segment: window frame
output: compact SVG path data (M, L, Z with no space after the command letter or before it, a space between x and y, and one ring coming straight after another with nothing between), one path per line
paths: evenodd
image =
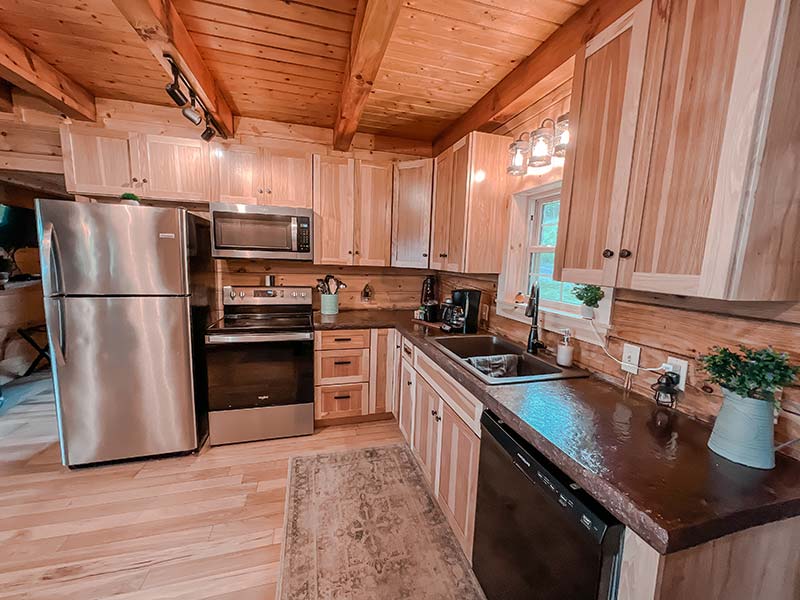
M524 315L526 303L513 302L517 292L523 292L527 303L529 290L523 289L529 282L531 254L528 249L535 247L530 245L532 223L530 217L531 203L541 204L556 199L560 200L562 181L558 180L514 193L510 205L507 251L499 278L496 301L497 315L530 325L530 319ZM569 329L573 337L582 341L601 346L603 340L598 337L589 321L581 316L580 305L541 300L539 325L547 330L558 332ZM595 311L594 326L604 339L610 327L611 308L613 303L613 288L604 288L605 296ZM553 247L539 246L547 251L556 251Z

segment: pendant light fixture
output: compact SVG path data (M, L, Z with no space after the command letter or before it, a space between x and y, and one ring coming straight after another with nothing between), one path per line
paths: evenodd
M566 154L567 147L569 143L569 113L561 115L557 118L555 126L555 136L553 152L553 157L560 159L562 165Z
M543 120L539 128L535 129L530 135L530 153L528 161L528 166L538 169L550 166L552 162L553 141L555 130L555 123L552 119L548 118ZM549 121L550 125L546 125Z
M510 156L507 171L508 175L520 176L525 175L527 168L525 157L528 151L530 134L527 132L523 132L516 141L512 142L509 147L509 152Z

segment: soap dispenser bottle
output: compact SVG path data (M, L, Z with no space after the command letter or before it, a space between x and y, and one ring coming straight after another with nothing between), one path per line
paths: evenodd
M574 347L570 344L571 334L570 329L566 328L561 331L563 337L557 347L556 363L560 366L565 367L571 367L573 363L573 355Z

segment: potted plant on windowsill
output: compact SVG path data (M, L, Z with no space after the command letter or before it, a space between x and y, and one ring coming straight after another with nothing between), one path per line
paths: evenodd
M699 358L702 368L708 373L710 381L722 386L723 404L717 417L708 445L712 451L734 462L755 468L770 469L775 466L774 431L774 414L780 404L776 397L777 391L795 380L800 368L790 365L787 354L776 352L771 348L753 349L740 345L738 353L727 348L714 347L711 352Z
M594 318L595 313L595 309L599 307L599 302L603 299L605 294L599 286L588 284L579 284L573 288L572 293L578 300L582 302L581 309L581 316L588 319Z

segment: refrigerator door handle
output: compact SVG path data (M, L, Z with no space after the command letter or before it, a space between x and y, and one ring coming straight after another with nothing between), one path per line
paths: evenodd
M60 367L65 365L66 359L66 342L64 298L60 297L45 298L48 341L54 364Z
M53 223L47 222L43 224L40 250L43 269L42 278L43 293L45 297L51 296L61 293L64 288L61 269L58 242Z

